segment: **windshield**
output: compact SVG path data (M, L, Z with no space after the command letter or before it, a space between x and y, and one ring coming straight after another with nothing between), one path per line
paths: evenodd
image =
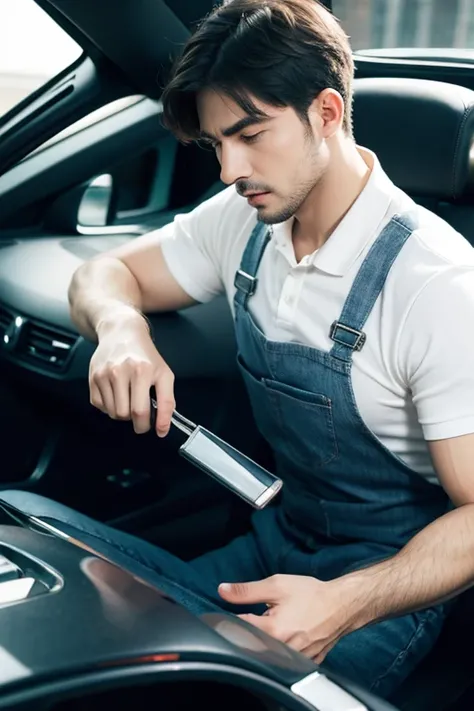
M33 0L0 0L0 117L6 112L35 90L66 68L81 56L82 50Z
M425 48L457 49L462 50L474 48L474 0L332 0L333 11L350 37L354 51L381 49L414 48Z

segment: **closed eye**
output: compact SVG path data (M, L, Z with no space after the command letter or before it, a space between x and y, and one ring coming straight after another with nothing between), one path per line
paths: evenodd
M264 132L265 131L261 131L253 134L241 134L240 136L241 140L248 144L254 143Z

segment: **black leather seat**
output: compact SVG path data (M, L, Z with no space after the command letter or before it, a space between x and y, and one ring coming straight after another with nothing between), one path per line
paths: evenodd
M354 131L357 142L377 153L383 167L394 183L422 204L440 215L462 233L474 245L474 92L469 89L448 83L417 79L386 78L356 79L354 97Z
M442 216L474 245L474 91L459 86L426 80L385 78L355 80L354 131L357 142L375 151L384 169L396 185L412 196L415 200ZM474 665L466 648L474 638L474 587L458 598L434 649L397 691L391 700L401 711L450 711L471 686L474 690Z

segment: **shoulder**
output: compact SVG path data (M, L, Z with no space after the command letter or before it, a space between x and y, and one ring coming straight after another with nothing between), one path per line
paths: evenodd
M464 326L474 321L474 249L468 241L450 225L432 212L420 207L416 209L417 227L406 243L395 263L387 283L387 292L382 317L385 324L391 324L394 350L403 379L413 387L418 380L431 383L435 388L440 386L432 384L429 377L448 379L445 368L454 367L460 375L472 372L471 356L472 344L471 329ZM461 354L468 355L469 367L462 359Z
M377 310L380 331L401 382L408 383L423 361L430 364L436 356L435 351L442 352L437 345L448 335L452 338L462 319L474 320L474 249L464 237L444 220L432 212L416 204L406 195L400 191L395 193L386 222L392 217L409 213L414 219L416 227L400 251L386 279Z
M418 226L412 235L413 249L416 254L442 269L447 266L456 266L465 267L474 265L474 248L466 238L446 221L434 213L418 205L416 211Z
M169 268L184 289L198 301L206 301L222 291L231 292L235 273L248 240L257 221L256 211L250 207L245 199L238 195L234 186L222 190L204 201L191 211L177 215L172 223L163 228L160 238L161 247Z
M455 298L455 292L459 291L459 275L470 274L474 268L474 248L465 237L439 216L409 200L399 202L398 207L410 208L417 226L402 249L387 280L387 290L396 295L396 308L401 318L403 309L406 316L416 302L425 303L436 296L436 300L450 297ZM474 289L474 280L471 288Z
M199 230L204 227L206 235L213 231L225 240L227 235L234 236L240 232L244 232L256 223L256 214L254 209L249 206L245 199L238 195L233 185L218 192L211 197L203 201L190 212L176 216L176 220L182 225L191 224Z

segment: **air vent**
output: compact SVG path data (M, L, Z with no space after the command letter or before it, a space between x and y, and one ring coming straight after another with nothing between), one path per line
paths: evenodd
M24 359L50 370L59 371L64 369L69 359L72 349L76 342L77 336L69 332L34 321L27 321L22 334L18 348L18 355Z
M14 318L13 314L7 309L2 305L0 305L0 338L3 342L3 339Z

